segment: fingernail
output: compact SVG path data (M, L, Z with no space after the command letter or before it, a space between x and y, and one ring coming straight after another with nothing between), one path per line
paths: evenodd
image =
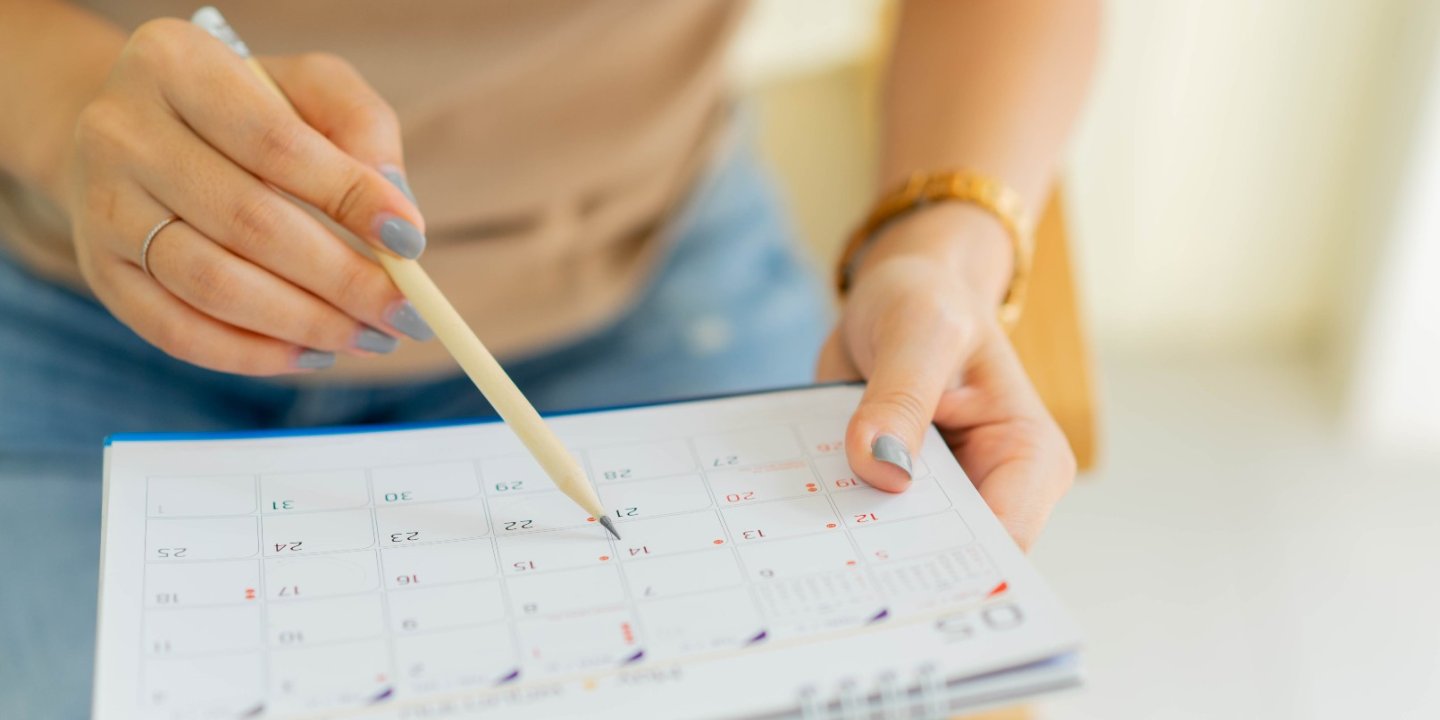
M393 252L402 257L410 259L418 258L426 246L426 239L414 225L400 217L390 216L380 224L379 233L382 243Z
M878 460L892 464L904 470L908 477L912 475L912 461L911 456L903 442L898 438L892 435L881 435L876 437L872 444L872 455Z
M414 195L403 172L396 168L388 166L381 169L382 175L405 194L412 202L416 202Z
M331 367L335 361L334 353L321 351L310 349L305 349L297 355L296 367L300 369L312 369L317 370Z
M397 338L370 327L365 327L358 332L353 343L355 348L366 351L382 354L390 353L397 348L399 342Z
M417 341L425 341L434 337L433 331L408 300L402 300L395 303L386 314L386 320L397 330Z

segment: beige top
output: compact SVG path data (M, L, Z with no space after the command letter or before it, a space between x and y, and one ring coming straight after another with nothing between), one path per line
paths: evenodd
M221 7L232 25L257 55L325 50L347 58L395 109L401 119L408 177L426 219L429 244L421 263L487 345L501 356L529 353L603 325L622 311L644 284L660 250L659 228L692 183L723 120L723 55L744 4L722 0L453 0L406 3L389 0L246 0ZM35 272L82 289L63 212L0 173L0 239ZM335 369L314 375L314 379L396 378L453 372L455 366L438 342L406 342L388 357L341 358ZM78 1L127 29L158 16L186 17L199 5L193 0Z

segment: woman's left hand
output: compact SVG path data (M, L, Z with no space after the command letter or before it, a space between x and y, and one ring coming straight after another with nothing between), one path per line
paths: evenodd
M866 482L882 490L901 492L910 484L910 459L919 451L927 428L933 423L978 490L1022 549L1030 549L1054 506L1072 484L1077 469L1067 441L1037 395L999 323L996 310L1011 276L1010 246L997 221L968 204L948 203L923 209L892 224L870 246L853 271L851 288L838 324L821 351L817 372L820 381L865 378L868 386L846 433L845 444L850 467Z

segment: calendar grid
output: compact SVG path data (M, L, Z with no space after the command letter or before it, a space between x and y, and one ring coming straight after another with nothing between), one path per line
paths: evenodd
M165 583L231 581L236 561L253 564L253 598L145 605L140 646L167 614L255 607L258 632L249 648L182 650L173 657L208 661L225 656L258 656L257 701L298 712L417 693L482 691L516 681L603 674L641 658L670 662L863 628L902 608L931 612L919 599L884 597L887 587L942 587L958 600L983 601L994 566L985 555L970 570L946 564L945 554L974 545L951 495L936 476L917 471L918 502L880 493L826 469L845 458L839 442L816 445L802 423L664 438L645 443L596 444L579 452L625 539L617 541L602 533L537 472L511 456L252 475L248 512L215 512L237 483L233 474L146 478L146 597ZM345 659L357 686L294 699L287 696L311 686L287 677L272 661L280 654ZM450 636L500 641L483 672L454 659L406 660L421 649L443 647ZM737 619L704 635L686 627L682 614L733 596L749 607L722 606ZM548 624L588 637L613 654L567 654L548 639ZM366 607L365 598L375 598L378 615L373 625L338 626L321 609ZM320 623L277 640L272 609L284 606L289 616ZM159 665L142 658L141 704L161 711L172 698L147 694ZM952 545L914 549L920 528L947 527ZM903 558L872 549L887 542L903 543ZM168 494L163 507L151 495L151 482ZM255 548L245 557L231 555L248 542ZM208 488L204 501L186 484ZM370 647L384 647L376 659L365 656ZM167 717L206 717L177 710ZM165 567L164 579L148 571ZM384 668L366 676L359 668Z

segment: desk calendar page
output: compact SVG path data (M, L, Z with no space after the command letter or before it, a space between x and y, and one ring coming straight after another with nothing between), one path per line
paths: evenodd
M899 495L874 490L855 478L844 457L844 431L861 389L840 385L558 416L552 426L586 467L624 540L616 540L555 488L504 424L243 434L116 436L107 446L95 713L98 720L328 717L387 718L638 718L790 717L884 698L931 702L974 681L991 698L1034 692L1041 686L1004 680L1069 655L1078 639L1063 610L1008 537L933 430L916 462L914 485ZM1073 668L1045 679L1045 687L1074 682Z

